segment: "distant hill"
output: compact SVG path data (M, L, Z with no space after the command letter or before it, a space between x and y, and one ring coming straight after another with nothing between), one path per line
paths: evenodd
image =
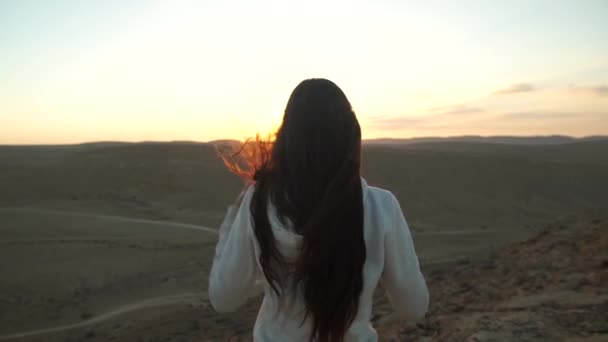
M238 145L242 143L241 141L230 139L222 139L218 140L214 140L206 142L209 144L216 145Z
M490 136L486 137L480 136L439 137L425 137L404 139L386 138L364 140L364 144L375 145L406 145L426 143L446 143L450 142L469 143L483 143L496 144L519 145L555 145L586 141L608 140L608 136L592 136L580 138L576 138L567 136L555 135L549 136Z
M561 135L535 136L479 136L469 135L467 136L437 137L395 138L383 138L367 139L363 140L363 145L408 145L442 143L475 143L488 144L511 145L557 145L581 142L596 141L608 141L608 136L601 135L581 137L580 138ZM119 141L96 141L77 144L38 144L0 145L0 147L25 147L51 149L54 148L74 148L78 146L85 148L94 147L112 147L133 144L163 144L186 145L209 145L232 146L239 145L243 142L235 139L218 139L204 142L187 140L123 142Z
M366 144L363 149L362 173L370 184L391 190L400 201L414 230L426 226L446 229L468 229L486 226L492 228L517 226L522 227L537 221L550 219L567 211L605 204L608 191L608 140L551 145L511 145L472 143L421 143L407 147ZM68 146L0 146L0 205L40 205L60 201L81 202L94 201L116 206L142 209L146 218L163 218L215 226L220 222L226 208L243 186L243 182L227 171L214 145L206 143L98 143Z

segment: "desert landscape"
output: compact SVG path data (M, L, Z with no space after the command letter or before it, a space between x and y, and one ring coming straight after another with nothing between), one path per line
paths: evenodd
M242 181L227 171L216 152L216 145L231 143L158 142L136 143L104 142L76 145L0 146L0 341L249 341L260 298L254 298L237 313L216 315L206 298L207 276L217 237L216 230L227 208L242 187ZM546 341L605 341L608 337L608 137L574 139L565 137L497 138L463 137L451 139L387 140L366 141L363 152L363 174L370 184L391 190L399 200L412 229L416 245L431 292L431 310L422 322L397 321L380 289L377 294L374 323L383 341Z

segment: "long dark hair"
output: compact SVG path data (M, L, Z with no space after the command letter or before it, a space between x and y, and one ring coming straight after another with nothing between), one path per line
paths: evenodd
M356 316L363 287L363 267L366 257L363 228L363 205L360 172L361 134L360 126L347 98L337 85L327 79L310 79L302 82L292 92L285 110L282 123L273 142L257 137L255 141L246 142L227 164L234 171L255 181L255 189L250 208L254 230L261 252L259 258L265 277L278 297L282 296L287 285L285 274L289 274L301 290L305 304L305 319L310 317L312 324L311 340L323 341L342 341L346 332ZM267 212L269 201L276 207L279 219L292 224L296 233L303 237L297 260L286 260L277 247ZM235 162L237 156L243 157L248 166L245 171Z

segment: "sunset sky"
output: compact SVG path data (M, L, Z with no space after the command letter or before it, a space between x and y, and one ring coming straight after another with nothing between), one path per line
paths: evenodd
M103 0L95 1L0 0L0 144L67 143L106 140L136 141L147 140L191 140L204 141L223 138L241 139L278 128L289 93L303 78L326 77L337 83L346 92L362 124L364 138L465 135L530 135L563 134L578 136L608 133L608 1L530 1L371 1L155 1Z

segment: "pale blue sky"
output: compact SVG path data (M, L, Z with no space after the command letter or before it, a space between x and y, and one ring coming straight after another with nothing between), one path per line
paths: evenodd
M163 140L235 138L239 139L276 128L289 93L298 82L307 77L326 77L335 81L348 95L363 126L364 138L470 134L491 135L568 134L577 136L608 133L608 1L317 1L301 2L279 1L62 1L0 0L0 143L64 143L98 140Z

